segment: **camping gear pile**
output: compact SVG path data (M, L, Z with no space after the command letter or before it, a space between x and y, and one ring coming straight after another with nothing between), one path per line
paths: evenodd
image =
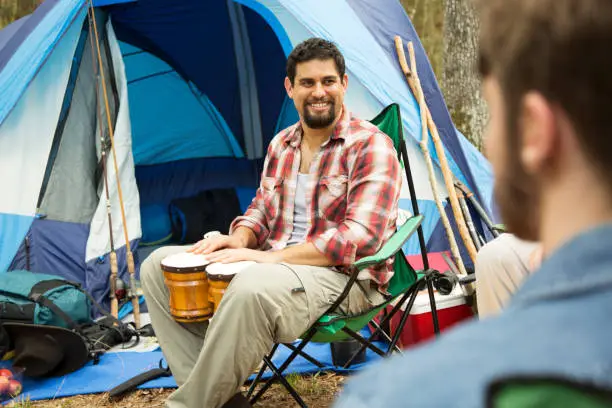
M62 376L77 370L90 361L97 362L101 354L118 344L128 342L137 333L127 325L122 323L106 313L93 298L76 283L70 282L53 275L23 271L11 271L0 276L0 324L4 344L0 358L6 353L12 352L12 363L16 366L24 369L24 374L30 377L49 377ZM94 321L91 314L94 307L106 317Z

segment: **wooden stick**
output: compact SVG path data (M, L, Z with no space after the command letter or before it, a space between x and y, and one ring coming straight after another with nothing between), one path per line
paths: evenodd
M438 131L427 106L425 106L425 111L427 118L427 124L439 158L440 166L450 201L453 214L455 218L459 233L471 259L475 263L477 251L470 237L460 206L456 193L454 189L453 176L448 164L445 151L440 139ZM413 93L418 101L419 89L420 84L417 84L413 75L405 75L409 85ZM409 53L414 54L414 49L411 42L408 45ZM396 48L398 42L403 45L403 41L400 36L396 36Z
M420 145L427 166L430 183L435 203L438 209L450 246L451 253L462 274L467 274L457 245L455 237L445 210L442 204L435 175L433 164L428 147L428 133L424 97L423 92L415 94L420 107L421 119L422 139ZM412 71L408 66L401 38L396 37L396 48L400 65L407 78L409 75L414 81L419 82L415 58L411 56ZM418 87L415 89L422 89Z

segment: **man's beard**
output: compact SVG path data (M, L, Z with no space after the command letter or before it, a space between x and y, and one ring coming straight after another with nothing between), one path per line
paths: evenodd
M496 177L495 188L495 198L506 230L521 239L532 241L539 241L539 196L537 180L527 174L519 158L518 148L507 143L507 165L503 174Z
M329 111L319 114L311 115L308 105L312 103L320 103L318 102L305 102L303 109L304 115L303 119L305 123L309 128L314 129L322 129L326 128L332 124L336 118L335 105L333 100L329 102Z

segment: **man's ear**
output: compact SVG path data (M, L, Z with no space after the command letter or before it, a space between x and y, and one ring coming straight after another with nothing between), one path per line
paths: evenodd
M345 91L347 90L348 84L348 75L345 73L342 79L342 84Z
M285 77L285 79L284 83L286 91L289 97L289 98L293 99L293 87L289 78L287 77Z
M552 105L542 94L535 92L529 92L523 98L521 104L520 132L521 142L521 160L525 169L529 173L536 173L542 170L549 160L554 157L555 151L559 145L559 129L557 124L555 111Z

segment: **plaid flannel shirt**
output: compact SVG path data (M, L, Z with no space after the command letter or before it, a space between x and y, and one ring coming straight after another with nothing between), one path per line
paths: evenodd
M395 232L401 181L400 164L394 147L390 138L369 122L354 117L344 108L343 113L331 135L314 157L306 190L306 201L309 218L307 229L306 242L310 242L343 272L348 272L348 267L360 258L375 254ZM265 250L279 250L285 248L293 229L294 200L301 157L300 145L302 137L302 128L299 122L276 135L270 143L264 163L261 183L252 202L243 216L236 218L230 228L231 233L239 226L248 227L255 233L259 248ZM385 264L362 271L358 279L371 279L383 289L393 275L393 260L389 259Z

